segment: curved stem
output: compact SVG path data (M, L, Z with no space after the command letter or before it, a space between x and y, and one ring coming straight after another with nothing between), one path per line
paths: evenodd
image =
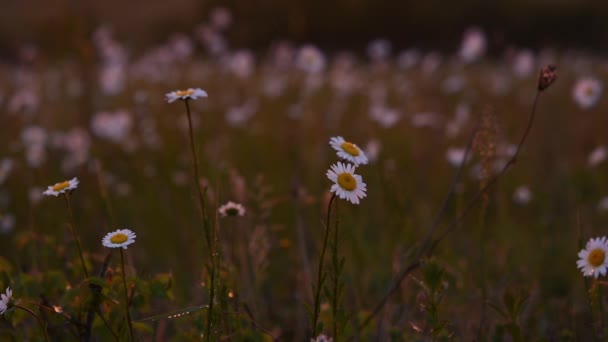
M132 323L129 310L129 293L127 285L125 267L124 255L123 248L119 248L120 252L121 260L121 265L123 282L125 298L125 307L127 320L129 328L130 338L131 341L135 341Z
M38 315L37 315L31 310L25 307L19 305L15 305L15 308L21 309L21 310L25 311L31 315L35 317L39 324L43 332L45 339L45 341L50 341L48 335L46 328L46 327Z
M525 130L518 144L514 153L498 174L492 178L474 195L460 215L455 218L438 238L429 245L427 251L420 250L414 259L404 270L400 272L387 292L381 299L372 312L361 324L358 329L361 329L368 325L374 317L378 314L389 298L399 287L402 281L412 272L419 267L423 255L430 255L441 241L458 226L477 202L477 200L493 186L501 176L505 174L511 166L515 164L520 151L530 132L535 116L538 100L542 90L537 90L532 107L530 116Z
M336 201L335 208L335 220L334 239L332 249L333 276L333 296L332 300L333 322L333 337L334 341L338 342L338 327L339 323L338 321L339 291L339 284L341 272L342 272L338 253L339 233L338 227L339 223L338 207L338 203Z
M188 100L183 100L186 108L188 122L189 134L190 145L193 163L194 173L193 175L194 179L194 185L197 191L198 198L199 202L199 209L203 218L204 224L207 246L211 251L212 238L211 233L206 224L207 218L205 207L205 201L204 194L200 186L200 178L199 163L196 151L193 129L191 114L190 108Z
M75 221L71 204L70 198L68 193L64 193L64 198L66 202L68 209L70 220L69 228L72 236L75 241L77 245L78 250L80 259L85 277L85 279L89 277L84 258L80 241L75 231Z
M323 285L324 279L323 268L325 255L329 238L330 226L330 217L332 204L336 198L336 194L333 193L328 205L327 215L327 219L325 227L326 228L325 233L324 240L319 261L317 280L314 297L313 320L312 324L313 338L317 337L317 325L319 317L320 309L320 299L321 289Z

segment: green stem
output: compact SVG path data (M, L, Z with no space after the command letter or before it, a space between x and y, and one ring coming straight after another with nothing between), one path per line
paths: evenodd
M194 174L193 173L195 187L197 191L200 212L202 216L206 242L210 255L210 273L211 281L209 293L209 309L207 319L207 341L210 341L211 337L211 331L213 316L215 289L215 270L216 266L215 239L215 229L209 229L205 202L204 193L200 185L200 178L199 163L196 151L190 107L187 98L184 102L186 109L188 122L190 146L192 155Z
M131 341L135 341L133 329L132 322L129 310L129 293L127 285L125 267L124 255L123 248L119 248L120 251L121 261L122 274L124 290L125 298L125 304L126 316L129 328L130 338Z
M68 210L70 219L69 228L72 236L77 245L78 250L80 259L85 277L85 279L89 277L84 258L80 241L75 231L75 221L71 204L70 198L68 193L64 193L64 197Z
M45 341L50 341L47 332L46 327L38 315L37 315L31 310L25 307L19 305L15 305L15 308L17 308L25 311L31 315L35 317L39 324L44 335L45 339Z
M333 313L333 338L335 342L339 341L338 340L338 328L339 324L338 320L339 292L339 285L341 270L338 250L339 236L338 223L339 225L338 204L337 202L335 205L335 219L334 240L332 248L332 257L334 273L333 282L332 315Z
M321 288L322 288L324 279L323 274L323 269L324 259L329 238L330 224L330 217L332 204L334 201L337 194L333 193L328 205L327 219L325 227L326 228L324 240L319 261L318 271L317 278L317 282L315 290L314 299L313 317L312 326L313 338L316 338L318 332L317 329L317 325L319 317L320 309L320 300Z
M207 217L205 206L206 208L204 194L200 186L200 178L199 163L196 151L193 129L191 114L190 108L188 100L184 100L186 108L188 122L189 134L190 145L193 163L194 171L193 178L194 176L194 185L197 191L199 203L200 210L203 218L204 224L205 234L207 246L211 252L212 238L211 233L206 223Z

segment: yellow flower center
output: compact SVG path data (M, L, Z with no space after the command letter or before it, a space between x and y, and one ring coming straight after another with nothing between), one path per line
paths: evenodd
M587 260L594 268L596 268L600 266L604 263L605 259L605 252L601 249L593 249L589 254Z
M344 189L348 191L352 191L355 190L357 186L357 182L353 175L349 173L343 173L338 176L338 177L337 181L339 186Z
M63 181L65 182L58 183L56 184L52 187L53 191L57 192L65 189L69 187L70 183L69 181Z
M115 244L120 244L125 242L128 240L128 236L122 233L116 233L118 234L114 234L110 239L111 242Z
M194 90L179 90L175 92L177 96L181 97L188 96L192 95L194 92Z
M349 154L353 156L357 156L361 153L360 152L359 148L355 145L349 142L345 142L341 144L342 149Z

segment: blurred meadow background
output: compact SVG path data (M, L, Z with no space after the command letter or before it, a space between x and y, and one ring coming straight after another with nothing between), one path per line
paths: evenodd
M128 324L132 319L136 340L322 341L321 333L340 341L417 341L438 340L489 341L587 341L608 339L602 277L584 277L576 262L588 239L605 235L608 222L608 139L604 80L608 75L606 52L608 5L592 1L352 1L171 1L11 1L4 1L0 24L0 288L14 291L0 320L1 339L43 341L42 325L51 340L130 340ZM321 292L319 329L311 327L314 295L331 194L327 170L339 160L328 141L340 135L364 151L370 163L356 168L368 188L359 206L336 198L330 228L339 225L339 256L344 262L338 273L330 255L337 242L332 239L325 260L325 286L340 281L339 316L333 313L331 288ZM557 66L558 80L539 95L533 127L513 165L428 255L418 255L436 218L441 219L434 239L454 222L492 175L497 175L515 152L524 133L537 92L539 69L549 63ZM165 93L186 88L203 88L209 97L189 100L208 224L217 234L214 258L209 257L194 179L185 101L167 102ZM123 255L102 245L101 240L108 233L126 227L138 235ZM66 198L42 195L48 186L77 177L80 183ZM229 200L244 205L244 216L224 217L217 210ZM70 227L77 231L90 277L85 279ZM127 271L130 318L125 318L122 271ZM416 267L386 296L397 278L413 262ZM209 315L210 287L215 286L215 314ZM462 163L462 174L450 193L451 181ZM443 199L449 194L446 210L438 215ZM468 154L467 143L478 132Z

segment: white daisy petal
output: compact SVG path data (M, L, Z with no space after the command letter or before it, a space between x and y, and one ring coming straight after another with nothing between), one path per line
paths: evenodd
M218 209L219 214L223 217L242 216L244 216L246 211L243 205L235 202L229 201Z
M102 240L102 244L106 247L111 248L121 248L127 249L128 245L129 245L135 242L136 234L132 231L128 229L120 229L113 232L108 233Z
M47 190L43 192L44 195L51 196L58 196L58 195L71 192L77 188L79 184L79 180L75 177L76 178L59 183L57 183L51 186L48 186Z
M327 173L327 177L334 183L330 188L330 191L334 193L338 198L347 200L354 204L360 204L360 198L366 197L366 185L363 181L360 175L355 174L356 168L353 164L344 164L338 161L338 163L331 165Z
M194 100L200 97L208 97L207 92L200 88L189 88L186 90L178 90L170 92L165 95L167 102L171 103L179 99L183 100L187 100L192 99Z
M347 141L340 136L330 138L330 144L337 152L338 157L354 164L352 166L353 168L360 165L364 165L369 162L367 157L363 151L356 145L352 143Z
M579 260L577 260L577 268L581 269L584 276L593 276L597 278L601 275L606 275L608 264L608 243L606 237L602 237L600 238L590 239L587 243L585 248L578 253Z

